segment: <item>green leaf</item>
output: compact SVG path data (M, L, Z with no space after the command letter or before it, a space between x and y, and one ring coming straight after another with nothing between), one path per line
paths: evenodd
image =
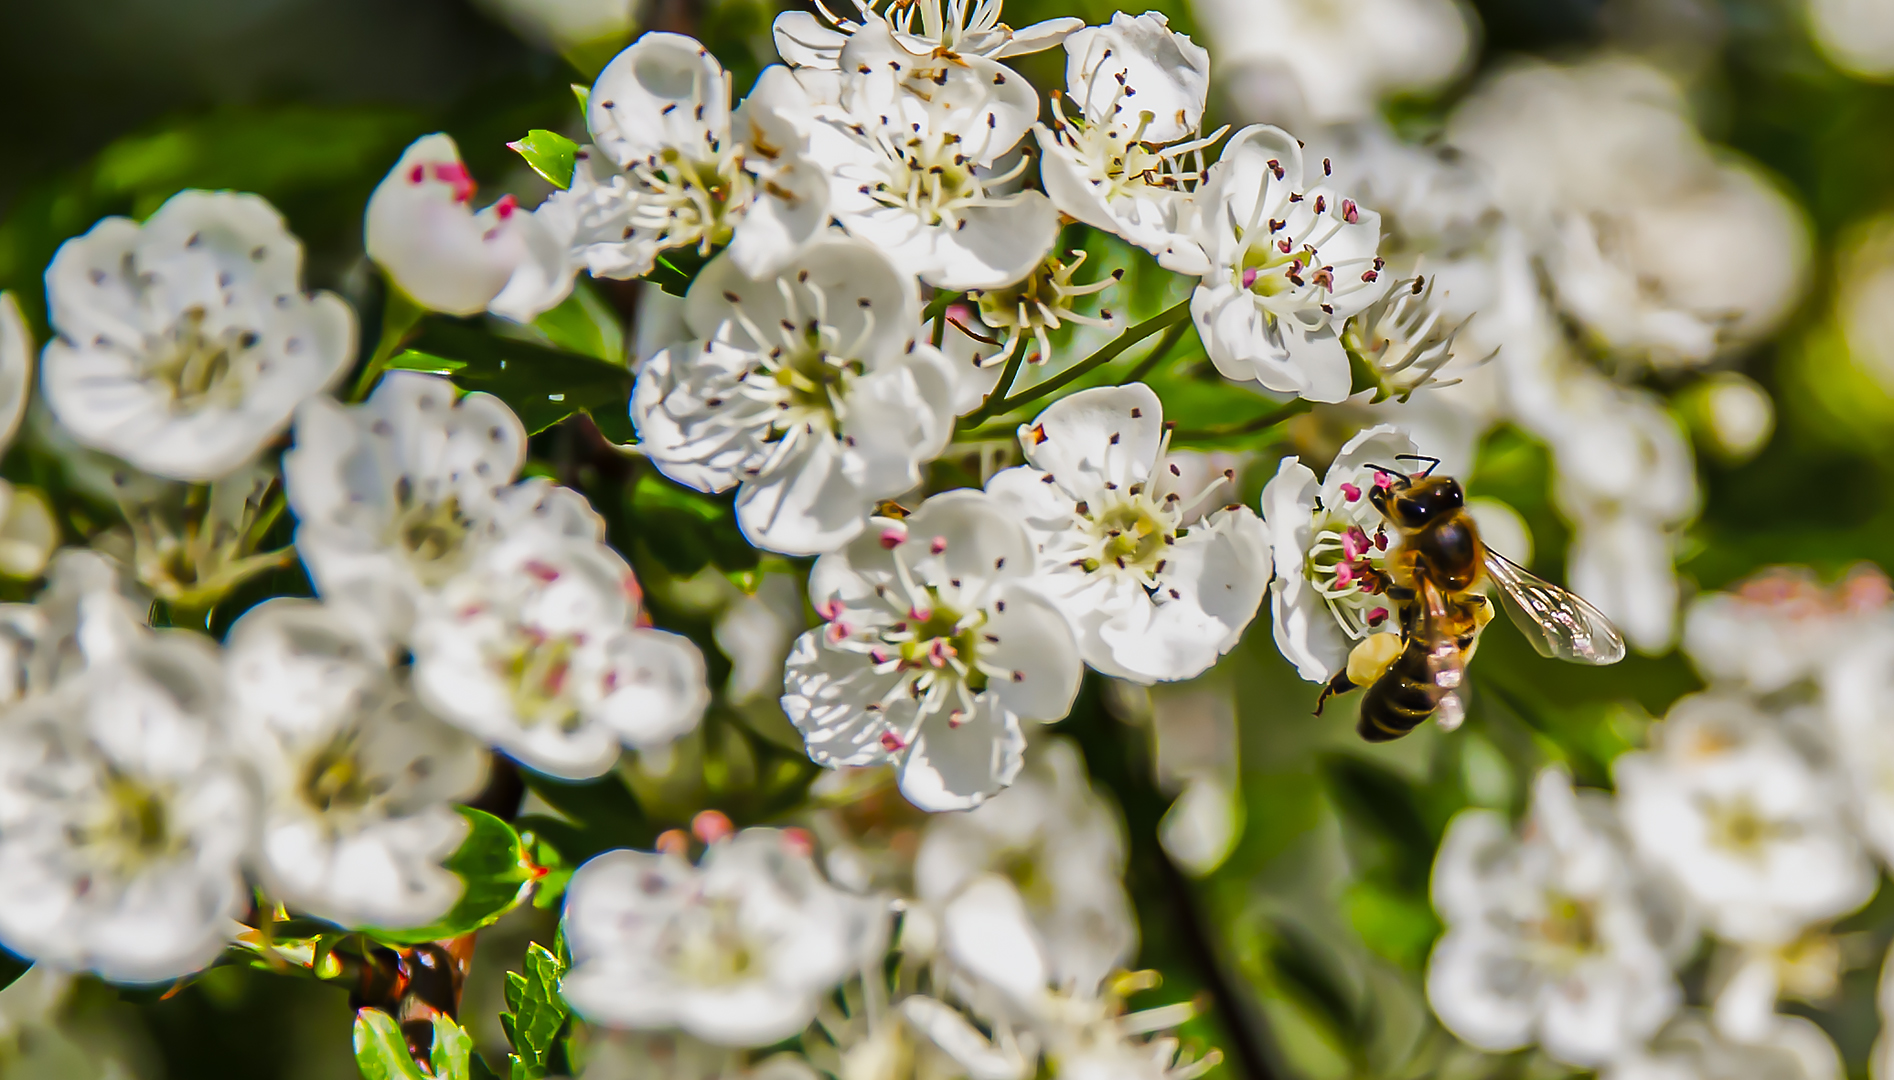
M505 401L520 417L530 434L538 433L579 412L589 413L609 440L628 443L633 437L629 417L629 397L634 376L623 365L533 343L495 336L472 323L433 318L408 349L391 359L390 369L421 371L449 376L464 390L489 392Z
M427 1076L413 1060L399 1026L391 1016L376 1008L364 1008L358 1011L354 1027L353 1040L357 1064L364 1080L428 1080Z
M510 1012L502 1014L502 1024L515 1051L512 1055L512 1080L535 1080L548 1074L555 1044L570 1015L557 989L566 968L561 956L533 942L524 957L525 972L507 972L504 994Z
M697 275L712 256L700 255L696 248L680 248L661 253L656 258L654 267L646 276L646 280L655 283L666 293L680 297L685 296Z
M650 471L639 476L629 495L629 510L633 529L667 570L681 577L690 577L713 561L722 570L742 570L758 565L758 553L744 540L736 520L732 495L707 495L675 484Z
M574 83L570 87L576 98L582 119L586 117L589 111L589 104L590 86Z
M612 310L585 281L578 281L565 301L540 316L532 325L557 348L622 366L625 361L625 329Z
M433 1073L437 1080L471 1080L470 1058L472 1050L472 1040L465 1030L444 1014L436 1013L433 1018L434 1036L431 1059Z
M515 830L495 816L462 806L459 811L472 826L466 840L443 865L462 878L466 888L453 910L436 922L420 928L369 931L376 939L393 944L414 944L456 937L488 925L525 900L538 873Z
M536 172L560 189L569 189L573 178L576 161L577 144L560 134L544 129L532 129L521 139L505 145L519 153Z

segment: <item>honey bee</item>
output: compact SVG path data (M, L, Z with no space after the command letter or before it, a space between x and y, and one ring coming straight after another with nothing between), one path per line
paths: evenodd
M1466 665L1492 612L1487 597L1476 590L1491 582L1511 619L1541 655L1588 665L1612 665L1626 654L1622 636L1603 614L1583 599L1536 576L1485 547L1465 506L1464 492L1457 479L1432 475L1439 459L1399 455L1429 464L1424 472L1410 474L1371 464L1378 476L1368 498L1400 539L1389 555L1383 590L1399 609L1399 635L1375 634L1356 647L1346 668L1323 690L1322 698L1367 686L1359 711L1358 733L1370 742L1390 741L1406 734L1432 715L1445 731L1457 727L1466 716L1462 691Z

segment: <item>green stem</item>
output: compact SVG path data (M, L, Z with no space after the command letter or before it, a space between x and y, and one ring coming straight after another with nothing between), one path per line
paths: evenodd
M964 292L944 291L936 294L924 309L922 319L923 324L932 321L934 325L930 343L936 348L941 347L945 333L946 321L945 314L948 307L965 296Z
M1140 382L1161 362L1167 357L1191 325L1189 321L1180 321L1165 332L1147 356L1121 381L1126 384Z
M376 349L363 368L348 398L349 402L360 402L371 391L391 359L427 311L390 280L385 282L385 296L381 334Z
M1115 359L1132 346L1156 333L1187 322L1190 317L1190 301L1188 297L1162 312L1132 327L1085 359L1050 378L1009 397L1002 397L1003 390L1010 389L1010 383L1003 379L1002 384L981 408L963 418L960 423L961 430L969 430L988 419L1008 413L1059 390Z
M1015 342L1015 347L992 391L980 408L960 420L959 426L969 428L993 416L995 406L1002 404L1015 382L1025 359L1029 346L1020 342Z
M1179 441L1200 441L1249 434L1265 430L1309 411L1314 403L1304 399L1298 399L1260 416L1244 421L1192 430L1176 430L1172 439Z

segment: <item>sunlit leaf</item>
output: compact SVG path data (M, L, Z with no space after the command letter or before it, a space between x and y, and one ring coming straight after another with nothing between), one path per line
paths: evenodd
M364 1008L357 1011L353 1039L356 1061L364 1080L427 1080L427 1076L413 1060L400 1027L390 1015L376 1008Z
M372 931L374 937L390 943L415 944L459 936L490 924L525 899L539 872L512 827L489 813L461 806L458 811L470 822L470 833L444 866L462 879L466 888L456 906L438 921L419 928Z
M521 139L507 143L508 147L521 155L535 172L560 189L569 188L572 182L576 161L577 144L560 134L544 129L532 129Z

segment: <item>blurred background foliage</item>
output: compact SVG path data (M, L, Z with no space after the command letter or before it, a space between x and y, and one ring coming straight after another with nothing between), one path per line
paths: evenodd
M1419 977L1439 926L1426 898L1433 853L1448 818L1470 804L1521 813L1534 771L1562 760L1581 784L1608 784L1610 761L1698 680L1677 653L1590 671L1539 659L1507 625L1485 637L1466 728L1370 747L1353 736L1352 703L1311 718L1314 691L1282 661L1261 618L1243 645L1199 684L1129 693L1094 679L1060 730L1077 738L1098 783L1118 798L1129 831L1143 964L1166 977L1152 1000L1205 995L1212 1007L1186 1035L1226 1050L1226 1076L1555 1076L1560 1069L1533 1053L1493 1060L1459 1047L1428 1016ZM434 130L451 132L486 189L536 203L549 189L503 144L538 126L581 135L570 83L587 83L610 51L567 55L522 40L492 11L458 0L96 0L86 4L0 4L0 279L44 332L40 272L59 244L107 214L144 215L181 187L254 190L277 204L308 248L308 283L349 295L372 339L381 295L361 251L360 221L368 194L409 140ZM1818 56L1787 0L1475 0L1485 31L1478 65L1437 100L1398 102L1392 116L1404 131L1425 136L1481 71L1521 51L1559 57L1605 47L1643 52L1692 75L1693 105L1708 136L1756 159L1796 196L1819 237L1813 284L1786 331L1736 361L1777 398L1776 433L1761 453L1740 466L1700 453L1704 510L1686 537L1685 588L1719 589L1769 563L1805 563L1830 577L1863 558L1894 568L1894 370L1836 327L1834 304L1894 209L1894 89L1842 75ZM717 650L712 617L737 594L798 566L758 555L737 536L728 500L684 491L599 441L625 438L623 356L608 332L590 350L569 340L454 342L447 323L409 367L443 354L476 386L480 347L543 352L533 384L491 386L516 405L568 384L591 395L535 422L535 469L586 490L640 574L656 621L698 639L721 686L736 659ZM87 989L74 1008L73 1032L111 1043L138 1077L353 1077L345 990L225 967L172 992ZM772 820L803 800L816 772L768 701L761 707L720 704L666 773L630 765L598 784L529 783L545 813L519 820L567 868L606 846L640 845L708 805L743 823ZM1502 428L1482 445L1469 487L1516 507L1534 534L1537 572L1559 580L1568 529L1548 500L1548 454L1526 437ZM637 13L643 26L697 33L733 73L739 95L770 58L771 0L652 0ZM1220 381L1189 333L1149 375L1185 431L1238 427L1272 406ZM1206 776L1225 787L1237 808L1228 855L1194 879L1158 843L1180 795ZM527 939L550 943L556 913L539 906L484 932L465 1010L482 1045L498 1043L499 968L518 964ZM1200 442L1249 454L1246 495L1252 499L1282 452L1319 465L1345 434L1294 423ZM1799 1006L1828 1030L1859 1077L1876 1031L1870 967L1857 968L1833 1005ZM1134 319L1173 303L1182 286L1122 246L1077 236L1108 266L1125 265ZM1846 924L1851 955L1870 965L1894 934L1894 900L1885 894ZM1011 25L1069 13L1100 23L1121 6L1101 0L1010 0ZM1239 754L1212 767L1165 760L1217 725L1234 729ZM611 285L581 304L607 327L636 311L637 288ZM1062 82L1062 52L1017 62L1042 88ZM44 474L46 452L23 443L6 464L8 473ZM978 482L977 462L945 461L935 474L941 485ZM1651 386L1687 403L1690 376L1650 376ZM1193 27L1184 0L1149 0L1176 25ZM254 590L307 591L293 570ZM1140 358L1136 352L1093 377L1116 382ZM555 421L582 405L597 418Z

